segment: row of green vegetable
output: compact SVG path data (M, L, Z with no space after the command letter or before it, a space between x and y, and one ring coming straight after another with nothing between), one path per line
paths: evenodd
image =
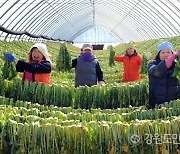
M118 121L127 122L138 119L139 120L144 120L148 119L150 120L159 119L163 119L169 117L175 116L179 116L180 114L180 102L179 100L179 104L174 108L165 107L157 108L153 110L147 110L142 108L144 107L139 107L133 110L129 110L129 112L123 112L123 109L120 114L119 110L115 111L113 110L108 112L108 113L103 111L99 112L92 112L87 110L79 113L76 111L74 112L64 113L61 111L45 110L41 111L37 108L32 107L28 109L24 107L14 107L10 105L0 105L0 112L1 110L0 116L0 120L5 122L8 118L14 119L19 119L18 122L33 122L32 119L34 119L34 121L40 121L44 123L44 118L46 121L47 117L57 124L61 123L62 121L71 120L77 120L81 122L86 121L88 122L93 121L109 121L114 122ZM171 104L175 104L178 102L171 102Z
M42 153L67 153L65 154L76 153L87 154L89 153L94 154L98 153L101 154L112 153L110 154L121 153L131 153L129 154L138 153L142 154L145 153L164 153L165 151L171 153L178 153L179 137L180 117L172 117L162 120L138 120L127 123L128 122L120 122L96 121L78 123L73 121L73 124L65 126L59 125L55 123L51 124L51 123L40 124L39 122L24 123L20 123L16 121L9 118L4 124L1 128L2 132L1 131L2 141L1 139L2 146L1 153Z
M16 100L29 101L36 103L47 105L54 105L64 107L70 106L76 108L83 108L87 109L96 108L106 109L119 108L131 106L140 106L148 104L148 87L147 80L142 80L137 82L129 83L120 83L108 84L105 86L100 87L100 86L87 87L87 86L75 88L75 87L67 85L61 86L63 85L45 85L41 83L34 83L25 81L24 83L19 79L15 79L11 81L5 80L0 80L0 95L5 97L12 98L16 101Z

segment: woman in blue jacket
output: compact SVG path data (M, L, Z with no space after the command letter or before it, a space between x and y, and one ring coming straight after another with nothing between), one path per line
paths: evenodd
M150 63L149 63L148 67L149 83L149 104L151 108L154 108L156 104L161 104L165 102L169 102L169 101L178 99L178 79L172 76L173 72L174 72L175 64L174 60L180 55L180 51L175 51L177 52L173 53L173 46L171 43L167 42L164 42L158 46L157 49L157 54L155 60Z

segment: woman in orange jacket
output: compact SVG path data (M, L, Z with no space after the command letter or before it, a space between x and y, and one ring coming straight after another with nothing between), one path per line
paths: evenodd
M124 67L123 79L122 81L124 82L135 81L140 79L140 68L142 63L142 59L140 55L137 53L136 49L132 46L130 47L126 50L126 52L124 56L115 56L115 58L114 58L116 62L122 62Z
M50 79L52 67L52 63L50 59L50 56L47 49L46 45L42 43L36 43L30 48L28 56L26 60L27 62L22 61L17 58L10 53L7 53L5 58L16 63L16 70L19 72L23 72L23 76L22 79L23 81L27 80L33 82L41 82L46 84L50 84Z

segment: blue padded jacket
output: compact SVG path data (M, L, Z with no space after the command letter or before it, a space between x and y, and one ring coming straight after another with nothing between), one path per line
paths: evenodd
M175 62L173 62L173 65L169 68L166 67L165 60L156 60L150 63L149 63L148 67L149 83L149 104L154 107L157 104L161 104L165 102L169 102L169 101L178 99L178 89L179 91L178 84L178 79L172 76L173 72L174 72Z

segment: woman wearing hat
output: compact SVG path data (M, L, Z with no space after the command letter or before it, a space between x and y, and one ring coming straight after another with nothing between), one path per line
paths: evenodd
M26 60L27 62L22 61L17 58L10 53L7 53L5 58L16 63L16 70L19 72L24 72L23 75L22 80L24 81L26 80L34 82L41 82L46 84L50 84L50 80L52 63L50 59L50 54L49 56L48 51L46 45L42 43L36 43L30 48L29 53Z
M167 42L164 42L158 46L157 49L157 54L154 61L150 62L148 66L149 84L149 102L150 108L154 108L156 104L161 104L165 102L169 102L169 101L178 99L178 79L172 76L173 72L174 72L175 64L174 60L180 55L180 51L175 51L177 52L173 53L173 46L171 43Z
M122 81L125 82L135 81L140 79L140 67L142 63L142 59L141 57L137 52L134 46L136 44L134 43L128 43L127 45L128 47L126 51L125 50L125 55L121 56L115 56L115 58L114 58L116 62L122 62L124 67L124 70L123 77Z
M98 85L103 86L104 84L103 73L99 64L96 58L93 54L93 47L89 44L84 44L81 50L81 51L80 55L76 58L72 60L72 68L75 68L75 87L82 86L86 86L84 85L90 86L97 85L97 81L98 83Z

